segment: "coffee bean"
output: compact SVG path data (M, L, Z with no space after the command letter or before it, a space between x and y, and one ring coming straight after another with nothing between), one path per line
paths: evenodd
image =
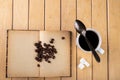
M51 57L54 59L55 59L55 56Z
M45 61L48 61L48 58L45 58Z
M54 48L54 45L50 46L53 48Z
M40 58L42 58L44 56L41 54L36 55Z
M39 44L37 43L33 44L37 47Z
M47 46L46 42L45 44L44 42L44 46Z
M40 44L41 44L41 41L37 42Z
M37 67L40 67L40 64L37 64Z
M37 50L36 48L35 52L39 52L38 48Z
M42 62L42 58L37 57L35 58L38 62Z
M66 37L62 37L62 40L66 39L64 38Z
M56 49L54 52L57 53Z
M39 45L39 49L42 49L42 45Z
M39 61L39 58L37 57L34 58L38 61Z
M42 58L39 58L39 62L42 62Z
M50 41L51 44L53 44L53 41Z
M39 44L37 43L34 44L35 46Z
M51 41L54 41L54 38L52 38Z
M51 63L51 61L48 61L48 63Z
M39 44L38 46L35 47L39 49L40 47L40 46Z
M52 55L49 55L49 58L52 58Z
M54 39L52 38L50 41L51 45L52 44L54 43Z

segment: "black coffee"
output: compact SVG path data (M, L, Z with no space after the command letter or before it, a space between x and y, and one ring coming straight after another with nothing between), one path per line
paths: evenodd
M96 33L92 31L88 30L87 32L86 30L86 36L88 40L89 40L92 45L94 49L98 46L99 40L99 39ZM86 41L85 40L84 36L80 35L79 39L79 43L82 49L87 50L85 51L90 51L89 47L88 46Z

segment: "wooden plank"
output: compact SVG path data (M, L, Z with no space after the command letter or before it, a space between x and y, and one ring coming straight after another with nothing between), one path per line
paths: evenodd
M60 30L60 0L45 0L45 30ZM45 78L45 80L60 80L60 77L55 77L57 78Z
M12 78L12 80L29 80L26 78Z
M97 80L95 79L100 80L108 80L107 75L107 53L108 55L107 50L107 32L106 17L106 1L104 0L98 0L100 1L96 0L91 1L93 2L92 5L92 28L93 28L100 33L102 39L102 43L101 47L105 50L105 53L102 55L98 53L100 57L101 61L100 63L97 63L95 59L93 59L93 66L94 64L93 69L93 80Z
M77 47L77 65L80 63L80 59L83 58L84 58L89 62L90 66L88 68L86 67L82 70L77 67L77 79L80 80L92 80L92 65L93 67L92 62L92 58L91 53L85 52L80 49ZM81 20L86 26L88 28L92 27L91 26L91 0L77 0L77 19Z
M45 30L60 30L60 0L45 0Z
M44 0L30 0L29 4L30 3L29 7L30 5L29 10L29 29L43 30L44 28Z
M14 29L27 29L28 27L28 0L13 0L13 7L14 5L13 10L14 11L13 13L14 17L13 15L13 23Z
M108 14L109 18L107 19L109 19L108 23L109 31L109 80L120 80L120 61L119 63L120 59L120 35L119 37L120 33L119 31L120 29L120 0L116 0L112 1L114 0L109 0L109 1L108 5L109 4L108 8L109 12Z
M44 78L29 78L29 80L44 80Z
M28 29L28 0L13 0L13 29L26 29L24 30ZM27 78L12 78L12 80L27 80Z
M44 30L44 0L30 0L29 5L29 30ZM29 80L44 80L44 78L29 78Z
M11 78L6 78L6 47L7 33L7 29L11 29L12 21L12 0L0 0L0 80L11 80Z
M62 80L76 80L76 46L75 42L76 36L76 32L74 28L74 22L76 18L76 1L74 0L61 0L61 30L68 30L72 32L72 36L71 41L72 41L71 46L72 44L71 49L72 49L71 56L71 77L62 77Z

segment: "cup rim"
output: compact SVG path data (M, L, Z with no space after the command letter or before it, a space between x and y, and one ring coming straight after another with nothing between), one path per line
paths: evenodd
M99 39L99 41L98 45L95 50L95 51L99 50L99 49L101 45L102 41L99 31L98 33L95 29L91 28L87 28L86 31L90 30L91 31L95 32L97 35ZM76 40L76 44L82 51L86 52L90 52L92 51L87 51L82 48L81 47L79 44L79 43L78 39L81 34L78 34Z

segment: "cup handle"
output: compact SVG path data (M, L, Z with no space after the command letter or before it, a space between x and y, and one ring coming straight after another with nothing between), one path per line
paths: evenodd
M104 50L101 48L100 47L97 51L101 54L104 54Z

